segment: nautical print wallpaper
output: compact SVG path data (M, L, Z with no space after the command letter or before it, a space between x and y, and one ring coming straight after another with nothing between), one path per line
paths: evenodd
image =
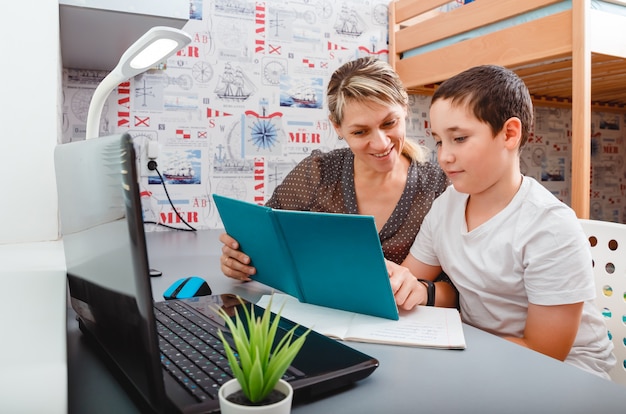
M316 149L326 151L345 145L335 134L328 120L324 93L330 74L343 63L361 56L372 55L387 61L388 0L273 0L261 1L231 0L190 0L190 21L182 28L192 36L194 42L167 61L166 66L142 74L121 85L108 98L100 124L100 135L125 131L134 136L137 148L144 220L177 228L187 228L182 219L196 229L223 227L210 195L216 193L256 203L263 204L294 165ZM523 171L540 181L562 201L570 203L571 110L537 107L534 136L522 156ZM626 211L622 205L625 188L624 164L624 114L596 113L594 119L592 218L626 222ZM87 110L91 94L106 72L64 68L63 142L84 139ZM407 137L431 148L431 157L436 162L433 143L428 130L428 96L411 95ZM157 150L157 170L148 169L148 144ZM147 231L168 230L163 226L146 224Z

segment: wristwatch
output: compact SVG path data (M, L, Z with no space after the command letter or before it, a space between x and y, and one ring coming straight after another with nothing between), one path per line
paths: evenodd
M424 279L418 279L418 281L425 285L427 288L427 301L426 306L434 306L435 302L435 285L432 281Z

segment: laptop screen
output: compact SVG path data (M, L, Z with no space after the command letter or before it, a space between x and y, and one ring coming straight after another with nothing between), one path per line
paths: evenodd
M152 297L142 221L126 206L139 202L139 192L131 170L134 161L124 148L124 141L132 139L127 135L116 135L59 146L55 154L55 158L60 212L71 304L79 317L83 330L93 334L110 359L118 365L146 401L153 402L154 408L166 406L163 381L154 380L162 377L160 361L153 357L159 353L152 306ZM136 278L135 274L144 274L145 278ZM129 233L129 225L135 230Z

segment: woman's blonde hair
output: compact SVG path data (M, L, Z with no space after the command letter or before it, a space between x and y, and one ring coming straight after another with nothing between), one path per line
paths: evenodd
M327 87L327 99L329 111L329 118L335 125L341 125L345 106L351 102L360 102L367 101L382 105L389 105L398 104L408 109L408 94L397 74L388 63L376 58L367 56L345 63L336 70L331 77ZM420 162L426 161L426 152L420 145L405 137L402 153L410 159Z

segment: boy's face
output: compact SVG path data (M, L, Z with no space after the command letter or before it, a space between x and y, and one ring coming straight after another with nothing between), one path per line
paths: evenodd
M510 165L510 153L504 144L504 133L500 132L495 138L490 127L487 123L479 121L468 109L466 105L451 105L450 99L437 100L431 107L430 112L431 131L437 146L438 161L442 169L446 174L457 191L469 194L479 194L494 188L497 184L499 179L504 176Z

